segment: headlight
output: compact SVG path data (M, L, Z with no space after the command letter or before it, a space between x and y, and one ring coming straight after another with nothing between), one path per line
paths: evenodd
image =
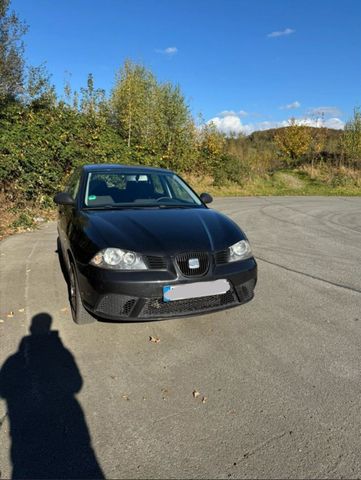
M242 240L229 247L229 262L232 262L247 259L251 257L252 257L252 253L250 245L248 241L246 240Z
M102 250L95 255L89 263L98 267L111 269L118 270L146 270L147 268L141 255L131 251L114 248L109 248Z

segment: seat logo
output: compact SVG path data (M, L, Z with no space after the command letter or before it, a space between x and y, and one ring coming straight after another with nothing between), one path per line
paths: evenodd
M190 269L198 269L200 267L199 260L198 258L190 258L188 261L188 265Z

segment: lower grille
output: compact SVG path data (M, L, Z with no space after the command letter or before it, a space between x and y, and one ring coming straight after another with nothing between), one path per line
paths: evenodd
M228 263L229 259L229 249L221 251L215 253L215 261L216 265Z
M183 275L190 277L191 276L199 276L203 275L208 271L209 267L209 257L207 253L201 252L197 252L193 253L186 253L177 255L176 259L178 266L181 271ZM194 259L198 260L198 268L189 268L189 260Z
M235 305L239 303L237 298L234 292L230 290L224 294L175 301L165 302L161 299L147 299L147 300L139 316L141 318L160 317L165 316L193 314L215 309L219 307Z
M133 297L122 295L113 294L109 294L102 297L98 304L96 308L96 313L100 315L121 316L129 316L135 304L137 299Z
M147 265L149 269L156 270L163 270L167 268L167 266L166 259L162 257L156 256L145 256L145 260Z

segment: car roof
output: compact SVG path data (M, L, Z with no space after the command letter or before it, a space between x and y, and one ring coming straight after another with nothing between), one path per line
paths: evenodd
M164 173L173 173L171 170L160 168L137 165L112 164L90 164L83 166L83 170L87 172L92 172L108 170L111 171L118 170L127 173L127 172L132 173L136 172L143 173L159 172Z

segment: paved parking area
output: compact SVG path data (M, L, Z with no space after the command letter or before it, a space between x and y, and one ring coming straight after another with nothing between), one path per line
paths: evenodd
M218 198L213 206L229 215L247 232L259 264L259 280L254 301L236 309L199 317L158 322L127 324L98 323L79 327L71 322L66 289L56 254L56 224L51 223L34 232L16 235L0 243L0 394L0 464L1 478L26 475L30 477L51 476L55 466L62 476L127 478L360 478L361 471L361 198L305 197ZM38 314L52 322L47 342L37 343ZM27 395L39 400L39 412L28 408ZM28 425L26 436L19 436L19 422ZM160 343L149 342L149 336L159 337ZM195 390L201 394L196 398L191 394Z

